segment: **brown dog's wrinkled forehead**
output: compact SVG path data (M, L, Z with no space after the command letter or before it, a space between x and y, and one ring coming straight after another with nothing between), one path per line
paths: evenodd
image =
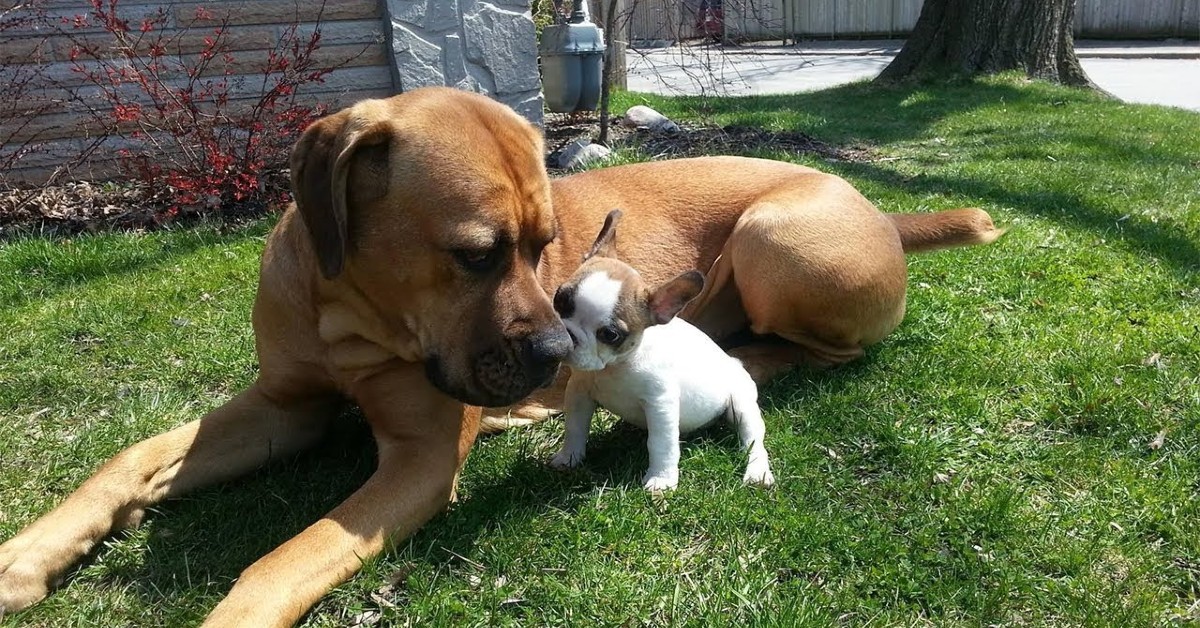
M534 250L555 236L555 226L540 133L513 110L484 96L455 89L430 87L410 91L390 98L364 100L314 123L304 133L292 152L290 173L297 208L306 226L325 279L338 278L349 255L392 255L401 248L395 243L407 241L409 250L419 246L487 248L505 242Z

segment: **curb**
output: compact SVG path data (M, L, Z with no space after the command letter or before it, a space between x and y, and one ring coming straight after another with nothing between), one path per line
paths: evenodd
M862 57L895 56L902 49L902 42L897 42L896 46L887 46L867 48L808 48L792 46L716 46L712 45L648 47L642 49L645 53L682 48L695 54L713 53L731 55L792 56L825 57ZM1200 59L1200 45L1192 46L1171 44L1159 46L1142 46L1126 48L1116 47L1076 47L1076 56L1081 59L1167 59L1171 60L1190 59Z
M1188 51L1159 51L1149 50L1145 52L1119 51L1084 51L1076 50L1077 57L1081 59L1090 58L1113 59L1200 59L1200 48L1194 52Z
M816 50L779 47L774 49L758 48L731 48L708 49L708 51L729 55L794 56L827 57L888 57L897 55L900 49L857 50ZM1076 50L1076 54L1079 59L1126 59L1130 60L1147 59L1200 59L1200 46L1194 51L1166 50L1125 51L1121 50L1104 51L1096 50ZM647 52L655 50L649 48Z

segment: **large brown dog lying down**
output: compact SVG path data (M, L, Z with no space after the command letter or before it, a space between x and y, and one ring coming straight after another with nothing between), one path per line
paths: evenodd
M761 380L802 359L831 365L852 360L897 327L905 312L906 252L989 242L1000 234L984 211L971 209L905 216L883 214L839 177L782 162L726 157L680 160L610 168L549 181L543 165L543 143L537 130L510 110L484 97L438 87L358 104L315 123L296 144L291 163L296 206L286 211L266 243L253 319L261 375L251 387L203 418L132 446L112 459L55 509L0 546L0 611L18 611L42 599L61 576L110 532L138 522L147 506L194 488L233 477L314 444L347 398L362 407L378 445L378 469L362 487L326 516L246 569L206 624L272 626L292 624L332 587L345 580L389 541L408 536L452 500L455 477L480 429L482 406L511 405L551 382L571 342L547 295L574 271L610 209L621 208L625 215L616 251L654 284L692 268L708 269L707 288L684 315L717 339L747 329L776 340L734 349ZM519 418L552 405L554 389L541 402L490 414Z

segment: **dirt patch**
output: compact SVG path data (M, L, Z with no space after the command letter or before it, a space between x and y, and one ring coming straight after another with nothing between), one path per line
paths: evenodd
M662 133L624 128L616 124L610 129L610 144L614 149L635 148L654 159L661 159L724 154L736 154L751 155L772 152L810 154L826 160L866 162L874 160L876 156L870 147L865 145L840 146L823 142L803 133L794 131L777 131L741 125L721 125L689 122L678 123L680 130L675 133ZM566 172L557 168L553 157L563 146L580 139L595 139L599 133L599 124L596 116L562 115L550 114L546 121L547 167L552 173L559 174Z
M203 217L218 215L233 222L268 213L272 209L261 201L225 204L217 207L178 207L170 194L156 193L147 186L136 182L98 182L77 181L34 188L0 190L0 240L19 233L38 232L53 235L62 235L110 230L148 230L175 224L185 224ZM264 175L265 184L285 189L288 184L287 171L277 171Z
M213 207L174 208L169 195L155 195L146 186L130 182L97 183L72 182L40 188L0 191L0 239L31 231L63 235L106 230L155 229L166 225L183 223L210 215L239 220L268 213L273 209L261 203L246 203ZM810 154L830 161L871 161L874 157L870 147L832 145L795 131L776 131L746 126L723 126L683 121L678 133L656 133L622 127L615 123L610 132L610 145L616 149L633 148L655 159L721 154L757 154L771 152ZM593 114L549 114L546 119L545 131L548 168L553 175L565 174L556 164L555 154L564 146L579 139L595 139L599 130L598 117ZM270 173L268 184L286 189L288 182L286 170Z

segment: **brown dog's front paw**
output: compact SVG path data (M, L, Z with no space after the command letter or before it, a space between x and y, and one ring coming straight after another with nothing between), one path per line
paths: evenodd
M49 591L52 577L39 563L35 552L17 539L0 546L0 615L21 611L44 599Z

